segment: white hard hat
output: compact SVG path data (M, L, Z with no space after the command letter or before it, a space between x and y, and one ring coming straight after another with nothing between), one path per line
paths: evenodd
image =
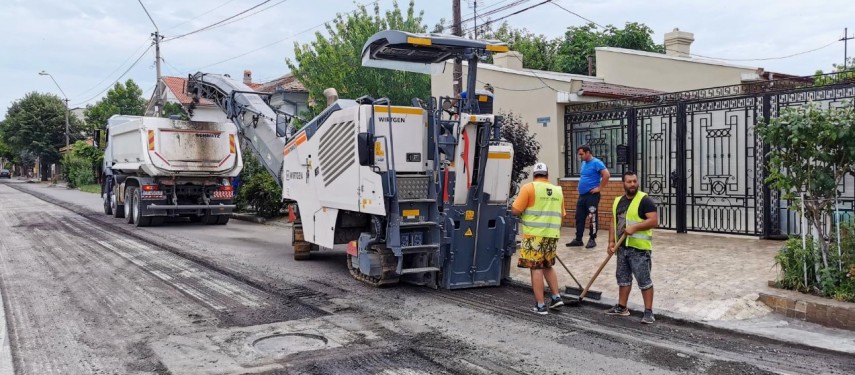
M533 171L533 175L544 175L548 174L548 169L546 164L541 162L534 164Z

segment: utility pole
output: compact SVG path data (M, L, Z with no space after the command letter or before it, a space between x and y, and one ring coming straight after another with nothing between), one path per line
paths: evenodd
M848 58L848 40L852 40L855 39L855 36L850 37L849 35L848 37L848 28L844 28L844 36L839 40L844 42L844 61L843 68L844 72L847 68Z
M155 105L157 110L156 117L162 117L163 109L162 89L161 78L161 63L160 46L160 42L163 38L163 36L159 34L159 30L157 30L151 34L154 39L156 59L156 96Z
M65 143L66 149L67 151L70 143L69 136L69 100L67 96L52 75L43 70L37 74L44 76L49 76L63 95L63 99L62 99L65 103Z
M455 59L453 73L453 84L454 96L456 97L462 92L462 63L460 59ZM458 36L462 36L461 21L461 7L460 0L452 0L453 4L453 17L452 34Z

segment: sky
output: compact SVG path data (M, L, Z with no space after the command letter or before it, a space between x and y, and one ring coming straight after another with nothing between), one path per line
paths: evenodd
M34 91L67 97L72 108L93 104L103 97L114 82L131 78L141 86L147 99L156 83L155 56L150 34L157 28L166 39L162 44L162 75L183 76L197 72L226 73L238 79L247 68L252 71L254 83L268 81L287 73L286 58L293 58L294 42L309 43L337 13L345 13L374 0L271 0L239 17L246 17L220 27L169 40L232 16L266 0L0 0L0 119L4 118L8 105ZM552 38L562 35L567 27L586 24L585 17L601 25L623 25L627 22L640 22L652 27L656 43L662 43L665 33L675 28L694 33L693 54L721 59L734 64L790 74L809 75L819 69L829 71L835 63L842 64L844 54L843 29L850 26L849 35L855 34L855 0L827 0L820 3L794 0L553 0L578 16L547 2L505 19L510 25ZM452 16L452 0L415 0L415 9L423 11L426 23L432 26ZM508 0L480 0L478 7L480 13L512 3ZM532 0L491 17L497 18L544 1ZM470 1L462 0L463 19L470 18L473 11ZM391 9L393 0L378 0L381 10ZM855 39L850 42L850 56L855 56ZM51 77L37 74L44 69Z

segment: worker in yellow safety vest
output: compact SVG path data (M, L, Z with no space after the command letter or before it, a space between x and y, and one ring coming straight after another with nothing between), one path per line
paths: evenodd
M531 311L537 314L544 315L548 314L548 309L555 309L564 305L559 293L557 276L553 268L556 258L556 248L560 234L561 223L564 216L564 199L561 187L554 185L549 182L547 165L543 163L536 163L533 168L533 181L524 185L512 205L512 213L521 217L522 237L521 247L519 251L518 267L531 269L531 281L536 303ZM544 301L544 278L549 286L552 295L548 306Z

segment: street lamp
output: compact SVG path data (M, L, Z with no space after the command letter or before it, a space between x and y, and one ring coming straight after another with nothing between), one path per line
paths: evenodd
M63 95L65 103L66 108L65 115L65 136L66 152L69 147L69 100L64 92L58 84L51 74L43 70L37 74L44 76L49 76Z

